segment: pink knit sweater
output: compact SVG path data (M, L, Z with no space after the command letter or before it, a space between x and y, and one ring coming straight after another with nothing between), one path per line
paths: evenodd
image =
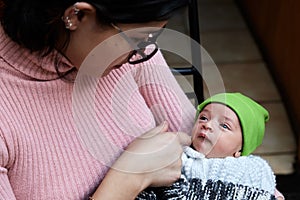
M137 66L125 65L99 80L94 100L85 99L94 105L97 126L90 129L91 122L82 115L74 117L74 111L79 105L74 105L74 83L58 79L54 65L54 53L44 58L39 57L23 49L6 37L1 28L0 33L0 186L0 200L25 199L29 200L56 199L86 199L98 186L108 169L106 157L113 161L134 138L145 132L164 120L169 120L171 130L178 130L190 132L193 123L195 111L194 107L186 97L175 80L160 53L155 56L152 60ZM59 62L60 71L70 70L71 65L65 58ZM88 133L99 129L96 135Z

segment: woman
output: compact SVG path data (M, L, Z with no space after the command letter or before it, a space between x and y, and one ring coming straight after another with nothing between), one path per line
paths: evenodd
M73 106L76 98L73 93L78 82L75 78L93 49L117 34L117 40L105 49L105 53L113 53L122 45L135 48L137 39L139 44L155 44L153 35L165 25L173 12L187 4L187 0L143 0L135 1L113 0L92 0L83 2L54 0L48 2L33 0L2 0L1 4L0 63L0 108L0 199L115 199L134 199L139 192L150 186L168 186L180 177L182 145L190 145L190 137L182 132L190 132L193 124L195 109L177 84L161 54L156 48L147 51L136 49L123 54L108 65L99 65L100 75L95 93L94 105L97 124L92 124L89 119L73 113L81 104ZM133 35L126 35L126 31L142 27L154 27L154 31ZM96 130L99 138L94 139L84 135ZM86 98L84 104L90 104L90 99ZM84 89L78 93L85 97ZM95 143L98 148L91 148Z

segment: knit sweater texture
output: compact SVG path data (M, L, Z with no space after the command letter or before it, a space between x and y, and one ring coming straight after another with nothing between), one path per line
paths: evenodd
M86 199L94 192L109 169L109 164L105 158L109 158L112 163L128 144L138 136L152 128L164 120L168 120L170 131L179 131L191 132L195 113L194 107L181 89L168 67L161 53L159 53L149 61L135 66L126 64L98 80L94 100L88 103L93 104L95 110L96 124L89 124L89 120L79 115L75 121L74 112L74 100L73 91L77 82L66 81L58 78L55 69L55 57L58 53L54 52L47 56L42 58L32 53L13 42L6 36L1 27L0 32L0 186L0 200L31 200L68 199L73 200ZM85 133L98 130L97 138L85 139L78 125L79 121L85 123ZM58 62L60 72L69 71L73 66L63 57ZM75 78L75 72L68 78ZM85 90L79 91L85 96ZM90 125L95 127L90 129ZM92 151L89 146L93 147Z

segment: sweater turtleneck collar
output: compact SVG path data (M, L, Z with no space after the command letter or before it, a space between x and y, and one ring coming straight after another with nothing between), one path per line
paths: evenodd
M15 70L30 78L38 80L51 80L59 78L59 76L56 71L55 66L57 64L60 74L71 70L74 66L63 56L59 52L55 51L52 52L48 55L43 57L36 53L32 53L27 49L22 47L15 42L10 39L5 33L1 25L0 28L0 58L2 59L7 63Z

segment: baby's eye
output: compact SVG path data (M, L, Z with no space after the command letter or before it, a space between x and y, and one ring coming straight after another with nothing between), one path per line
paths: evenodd
M224 123L221 123L220 126L225 129L230 130L230 127Z
M200 115L199 120L203 121L207 121L208 118L205 116L201 116Z

